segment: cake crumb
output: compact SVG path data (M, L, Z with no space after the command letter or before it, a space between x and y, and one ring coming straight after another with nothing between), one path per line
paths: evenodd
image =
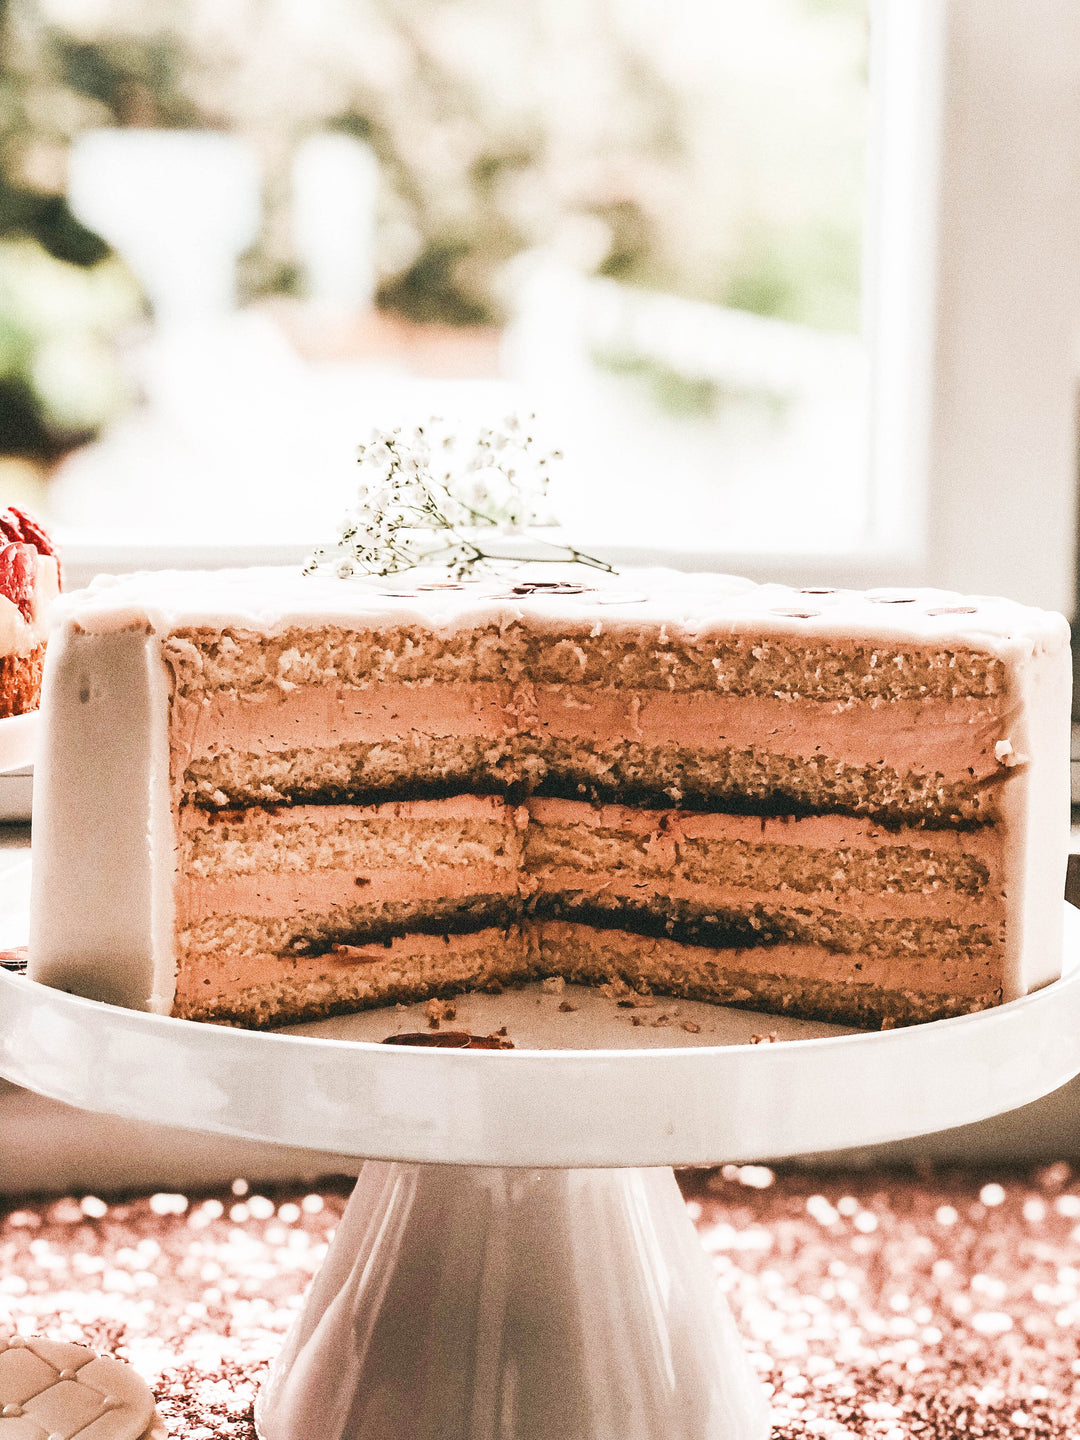
M620 979L614 979L610 983L599 986L600 993L613 1000L622 1008L654 1008L655 1000L647 991L641 992L633 989Z
M653 1028L665 1027L671 1023L671 1016L666 1013L661 1013L656 1019L651 1022Z
M541 987L542 993L554 995L563 993L565 989L565 979L559 975L546 977L542 980Z
M568 1001L564 999L560 1003L557 1008L561 1013L573 1013L577 1011L578 1007L572 1004ZM639 1023L635 1018L635 1023Z
M456 1016L456 1007L453 1002L434 998L426 1002L425 1011L428 1018L429 1029L438 1030L442 1020L453 1020Z
M776 1032L769 1032L761 1034L756 1033L751 1035L750 1039L750 1043L754 1045L763 1044L776 1043L777 1038Z
M365 948L356 946L335 943L330 948L330 953L339 960L343 961L375 963L379 957L373 954L370 947ZM294 949L298 948L295 944Z
M693 1020L683 1020L680 1027L685 1031L692 1034L700 1033L702 1026Z
M1015 751L1010 739L1005 739L995 742L995 758L998 763L1008 768L1028 763L1028 757Z

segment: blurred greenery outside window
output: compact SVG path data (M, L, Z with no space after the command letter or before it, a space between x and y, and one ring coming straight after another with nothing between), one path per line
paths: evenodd
M28 456L44 465L99 433L138 398L121 362L122 343L147 320L138 287L122 263L73 217L64 197L66 152L74 137L91 127L126 126L223 130L246 138L259 154L264 176L264 214L260 238L241 260L241 300L303 294L289 227L289 165L299 140L334 129L363 138L380 162L377 307L412 325L498 330L507 320L507 266L523 251L556 251L584 274L832 332L858 332L866 106L866 0L763 0L755 7L685 0L676 22L659 0L588 0L570 8L549 0L390 0L267 7L227 0L0 0L0 453ZM591 360L661 411L698 418L716 415L733 399L722 381L683 372L669 360L622 343L596 347Z

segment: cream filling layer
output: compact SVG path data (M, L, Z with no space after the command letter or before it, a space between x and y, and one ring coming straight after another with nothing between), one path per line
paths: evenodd
M589 926L566 921L546 921L535 926L542 962L570 978L608 978L616 962L622 962L626 971L659 988L673 981L690 989L697 981L703 989L722 980L726 972L822 981L844 986L871 985L890 991L971 997L996 995L1001 983L998 965L990 957L975 965L967 958L912 954L880 956L843 955L824 947L806 944L782 944L751 950L700 947L664 937L648 937L617 929L598 931ZM750 992L736 999L742 1004L752 997Z
M977 831L933 830L900 827L887 829L867 818L830 814L802 816L762 816L670 809L650 809L534 795L524 802L531 824L539 826L579 826L589 830L613 830L636 836L647 846L655 846L673 856L680 840L737 841L754 845L776 845L796 850L801 848L874 850L912 846L933 855L956 856L968 854L993 859L1001 846L989 826Z
M992 925L999 916L993 897L961 895L954 891L916 894L872 894L865 892L818 891L808 895L794 890L763 890L748 886L720 885L687 881L678 877L642 880L625 871L598 871L585 875L574 869L547 868L531 874L537 896L562 896L594 900L605 909L615 902L638 908L655 899L681 902L697 907L702 914L736 915L759 914L774 916L793 914L807 917L844 915L872 920L906 919L926 921L928 925Z
M368 805L336 804L332 806L303 804L229 811L205 812L187 807L181 809L179 819L181 833L209 833L225 827L259 829L268 828L280 833L310 824L329 829L348 824L399 822L405 825L435 821L457 821L524 825L528 816L518 814L519 807L509 807L501 797L460 794L436 799L391 801Z
M284 872L182 883L177 898L177 925L182 930L210 916L233 914L261 920L294 917L300 925L320 918L328 922L389 904L409 903L422 912L424 906L488 895L519 900L518 874L505 868L469 866L373 871L360 878L332 870L306 875ZM845 915L874 920L907 919L960 926L993 924L998 917L993 899L958 895L952 891L939 895L871 895L859 892L817 892L810 897L794 891L778 892L743 886L720 886L682 881L641 881L624 872L600 870L586 876L575 870L548 869L524 887L533 895L593 899L605 909L618 902L633 908L667 900L695 905L702 914Z
M491 974L507 982L528 976L535 950L518 931L492 927L473 932L446 936L410 934L364 948L351 947L347 957L335 952L292 956L261 954L234 955L219 947L198 957L196 963L182 966L177 979L176 1012L195 1015L221 1010L228 1014L230 1001L245 995L301 995L310 984L323 989L326 1002L343 995L354 997L358 1003L376 1003L397 993L407 994L418 982L430 990L446 984L472 983Z
M899 773L940 774L947 783L985 781L1003 773L994 748L1009 739L1010 721L980 701L901 701L880 705L658 691L482 682L467 684L381 684L368 690L313 686L248 697L217 693L198 703L186 698L173 701L171 741L181 762L230 750L257 755L406 739L409 735L500 740L531 736L542 749L544 737L593 743L636 741L647 747L668 746L707 752L758 748L797 760L821 757L855 767L882 765Z
M346 918L389 904L414 904L419 911L443 901L457 901L491 895L518 899L518 874L515 869L471 864L456 866L377 870L369 870L362 876L331 870L302 874L283 871L182 882L177 891L177 926L182 930L210 916L234 914L256 919L296 918L298 926L318 920L344 923Z

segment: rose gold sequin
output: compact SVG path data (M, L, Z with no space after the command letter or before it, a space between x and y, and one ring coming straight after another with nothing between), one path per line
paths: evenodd
M761 1378L772 1389L773 1440L847 1440L867 1436L891 1440L1011 1440L1017 1436L1062 1440L1080 1434L1080 1181L1060 1163L1032 1175L971 1171L927 1180L875 1172L787 1173L752 1164L681 1176L693 1217ZM256 1196L246 1185L154 1211L148 1198L108 1205L106 1215L53 1220L54 1205L21 1205L0 1217L0 1335L13 1328L118 1354L151 1382L173 1440L212 1434L216 1440L255 1440L250 1411L255 1392L323 1257L349 1191L346 1181L309 1194L293 1189ZM228 1217L237 1196L243 1196L248 1216L239 1225Z

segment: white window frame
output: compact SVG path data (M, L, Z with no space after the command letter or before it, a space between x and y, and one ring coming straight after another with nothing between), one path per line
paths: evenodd
M975 593L1001 593L1071 614L1075 610L1077 547L1077 388L1080 342L1080 6L1062 0L871 0L871 129L864 274L866 330L872 372L868 482L871 488L870 525L858 552L821 555L641 549L605 551L616 564L672 564L681 568L735 571L760 579L842 585L923 584ZM153 552L71 545L66 556L68 584L79 585L101 570L300 561L300 548L163 547Z
M1080 322L1080 10L1068 0L925 0L940 38L942 82L933 238L935 272L927 450L923 467L922 562L927 580L972 592L1001 593L1072 614L1076 607L1077 525L1077 389Z

